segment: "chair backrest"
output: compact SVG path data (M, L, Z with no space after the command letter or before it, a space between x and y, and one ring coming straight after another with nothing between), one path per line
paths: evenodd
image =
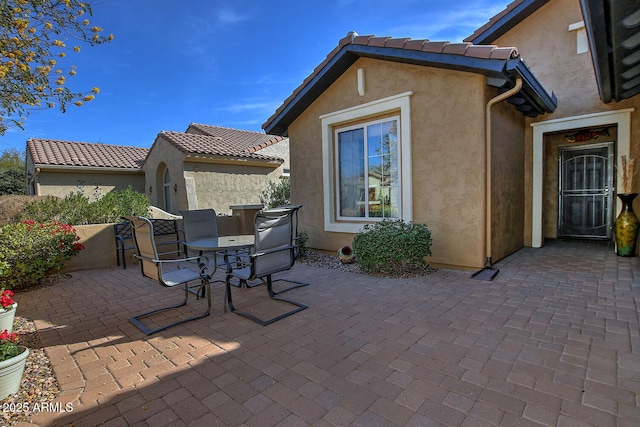
M161 264L153 261L159 260L154 236L153 224L149 219L142 217L128 217L127 219L131 222L133 230L133 235L139 259L142 275L149 278L160 281L162 276Z
M295 264L295 247L293 239L293 218L294 210L290 208L276 208L259 211L256 215L254 229L255 237L255 253L267 252L274 250L278 251L264 255L255 258L254 269L254 276L259 277L290 269Z
M219 237L218 230L216 213L214 209L200 209L198 210L190 210L180 211L183 218L184 237L187 242L202 238ZM198 254L188 250L188 256L193 256Z

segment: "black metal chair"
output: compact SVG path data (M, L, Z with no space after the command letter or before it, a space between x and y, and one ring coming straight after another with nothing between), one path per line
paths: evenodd
M227 273L225 295L229 310L265 326L308 308L306 305L276 296L273 287L272 274L288 270L294 265L296 257L296 246L293 239L294 217L294 209L287 207L263 210L256 214L254 227L255 243L253 252L248 256L241 256L233 263L229 262L230 255L225 256L228 265L236 265L236 267ZM245 311L238 310L234 305L232 295L232 278L237 278L241 283L259 279L266 285L269 298L296 306L296 308L285 313L265 320Z
M300 249L298 231L298 212L302 205L282 205L275 208L276 210L289 209L292 211L292 219L291 240L294 247L294 257L297 259L300 253ZM274 278L272 282L285 282L293 284L293 285L278 291L273 291L274 295L278 295L293 289L308 286L309 283L297 281L289 279L278 278ZM268 212L270 209L262 210Z
M210 279L199 267L201 257L191 257L163 260L159 259L154 236L153 224L149 219L142 217L129 217L133 227L133 234L137 251L136 258L139 260L142 276L155 280L164 287L171 287L183 285L185 290L184 300L180 303L166 307L159 308L131 317L129 320L146 334L150 335L182 323L206 317L210 314L211 304ZM205 312L196 316L175 321L156 328L149 328L139 320L157 313L187 305L189 293L189 283L196 281L200 282L195 286L197 295L201 293L207 297L207 308ZM184 268L190 265L193 268Z

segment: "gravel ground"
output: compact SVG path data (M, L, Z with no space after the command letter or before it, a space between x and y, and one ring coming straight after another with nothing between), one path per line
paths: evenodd
M322 252L310 251L299 261L302 264L329 269L334 269L356 273L365 274L360 271L357 261L349 264L344 264L340 262L338 256ZM416 277L426 275L436 271L436 269L426 265L419 269L406 273L401 277Z
M32 413L33 406L51 402L59 392L59 388L48 358L43 348L41 341L34 324L31 320L16 315L13 331L19 335L19 344L29 348L30 353L27 359L20 389L17 393L0 400L2 411L0 421L2 426L11 426L21 422L28 422Z
M29 319L16 315L14 329L19 335L20 345L25 345L31 350L27 359L25 370L19 392L0 401L2 407L1 422L3 426L12 426L22 422L28 422L32 413L34 406L53 401L59 392L59 387L37 331L34 322ZM344 264L340 262L338 256L314 251L308 251L307 255L299 260L300 263L310 266L362 274L357 263ZM406 275L407 278L429 274L436 270L426 265L424 268Z

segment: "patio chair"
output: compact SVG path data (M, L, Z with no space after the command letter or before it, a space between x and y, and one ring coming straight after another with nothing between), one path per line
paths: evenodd
M265 326L287 317L308 308L306 305L276 296L273 287L272 274L279 272L289 270L295 263L296 246L292 240L294 221L294 210L290 208L277 208L260 211L256 214L254 228L255 242L254 251L247 257L240 256L234 263L238 266L227 273L225 295L229 310ZM237 278L240 283L247 283L251 280L260 279L266 285L269 298L296 306L293 310L266 320L260 318L250 313L236 309L233 302L231 286L232 278ZM230 255L224 256L227 260Z
M134 239L137 251L136 258L139 260L142 276L155 280L164 287L170 287L184 285L184 300L180 303L166 307L159 308L131 317L129 320L146 334L150 335L182 323L206 317L210 314L211 306L210 278L197 266L201 263L199 257L191 257L163 260L159 259L154 236L153 224L149 219L142 217L127 217L132 222ZM187 305L190 287L189 283L199 281L199 285L192 286L197 289L196 295L201 293L207 297L207 308L205 312L194 317L178 320L153 329L141 323L140 319L157 313ZM186 268L190 265L198 269Z
M298 235L298 212L302 205L282 205L275 208L276 210L283 209L290 209L292 212L292 221L291 240L294 247L294 256L297 260L300 251L299 242L300 239ZM294 285L278 291L273 291L274 295L278 295L288 291L294 289L310 285L308 283L287 279L277 278L279 279L273 279L273 282L286 282L291 283ZM263 211L269 211L269 209Z

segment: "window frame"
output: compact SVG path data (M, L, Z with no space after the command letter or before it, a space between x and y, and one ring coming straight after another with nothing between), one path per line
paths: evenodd
M370 184L367 172L370 168L369 160L371 156L368 150L369 127L388 122L396 122L398 143L396 148L399 153L401 144L400 137L401 133L400 116L397 114L386 117L378 118L373 118L369 120L347 125L343 127L338 126L334 127L334 154L335 158L334 165L340 164L339 142L338 135L343 132L348 132L353 130L364 129L364 137L363 144L365 164L364 166L365 180L364 188L365 192L365 200L361 202L365 205L365 212L370 213L370 192L373 187ZM337 172L334 182L335 187L334 191L336 203L336 210L335 214L338 221L374 222L382 221L385 217L361 216L363 217L341 215L339 203L341 196L340 180ZM401 176L402 167L399 155L398 157L397 164L399 172L398 177L400 192L402 187L401 183L402 179ZM399 202L398 211L401 214L397 217L387 217L386 219L394 219L402 217L402 206ZM397 198L400 202L401 197Z
M412 221L412 196L411 109L410 100L414 92L411 91L334 112L320 116L322 131L323 172L324 218L324 231L358 233L364 224L375 222L382 219L361 217L347 219L338 215L337 192L336 138L335 133L338 128L345 128L352 125L363 125L381 119L383 115L389 115L388 120L397 115L399 132L398 134L399 144L398 162L400 171L399 177L400 185L399 217L405 221Z

